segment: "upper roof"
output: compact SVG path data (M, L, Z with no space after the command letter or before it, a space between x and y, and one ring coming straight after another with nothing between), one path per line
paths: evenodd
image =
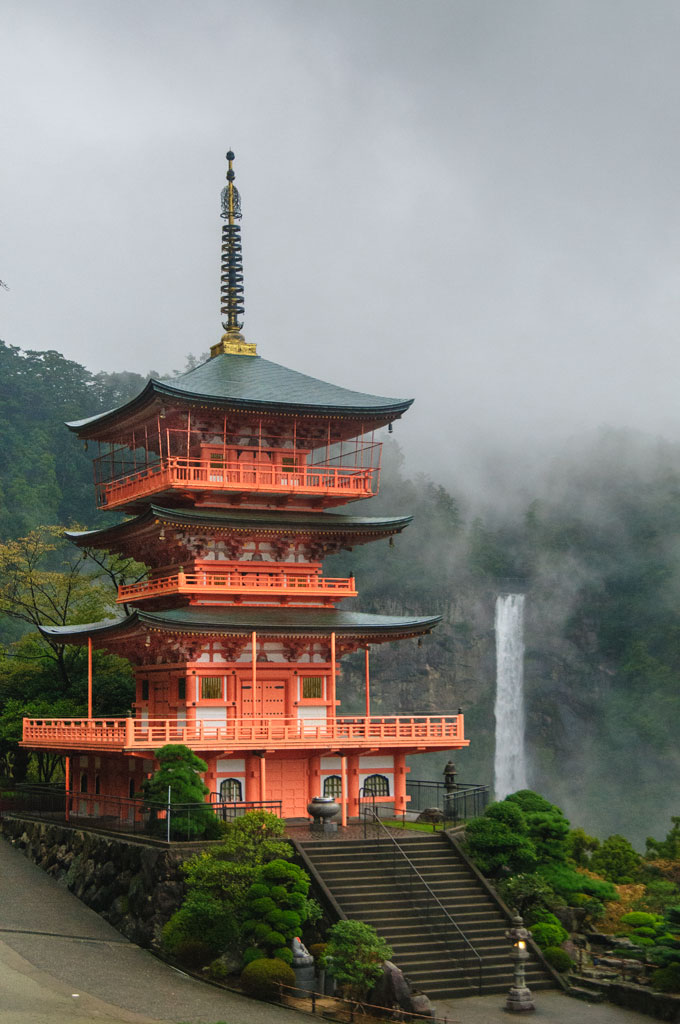
M170 380L150 380L140 394L124 405L92 417L67 423L70 429L84 436L93 428L99 428L139 411L156 396L202 403L248 411L277 412L298 412L325 416L332 415L389 421L401 415L412 403L413 399L396 399L357 392L325 382L257 356L222 353L195 368Z

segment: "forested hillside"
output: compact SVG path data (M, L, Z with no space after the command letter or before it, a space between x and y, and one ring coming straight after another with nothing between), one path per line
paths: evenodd
M604 432L576 443L554 461L519 514L515 495L496 493L488 507L472 507L462 482L452 493L433 480L408 477L396 445L386 444L380 496L355 508L357 512L414 514L415 520L390 548L385 542L362 546L326 561L327 575L355 574L361 596L355 606L379 612L443 614L443 623L419 648L414 641L375 648L371 657L374 712L431 712L464 709L471 747L457 758L461 780L491 783L494 733L494 602L499 591L527 592L526 682L531 785L565 808L567 814L596 835L623 832L641 846L646 834L664 834L670 814L678 814L676 795L680 764L674 729L680 718L680 448L623 432ZM136 374L94 374L54 352L22 352L0 343L0 537L5 555L12 540L43 524L104 523L93 504L91 457L62 424L119 404L143 388L146 379ZM29 624L5 618L2 638L7 646L0 668L0 753L11 748L12 729L7 723L23 698L69 699L73 708L82 698L82 674L74 663L76 683L65 689L44 673L45 658L31 639L11 645ZM362 708L362 664L357 656L343 661L343 712ZM105 714L121 710L110 703L123 700L129 676L117 663L101 661L99 669L108 678ZM45 552L45 566L55 573L64 569L65 549ZM104 569L91 571L101 606L106 604ZM443 764L431 756L427 770L431 777L440 777ZM69 621L90 621L76 601ZM413 775L424 774L421 759Z

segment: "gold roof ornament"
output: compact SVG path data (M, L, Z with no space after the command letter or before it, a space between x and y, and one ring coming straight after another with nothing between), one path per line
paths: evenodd
M241 220L241 202L239 193L234 184L235 174L233 168L234 153L230 150L226 155L228 163L227 182L221 193L221 216L225 222L222 229L221 280L221 313L227 318L223 323L225 333L218 344L211 346L211 358L221 354L229 354L257 356L256 344L246 342L241 332L244 309L244 295L241 230L237 220Z

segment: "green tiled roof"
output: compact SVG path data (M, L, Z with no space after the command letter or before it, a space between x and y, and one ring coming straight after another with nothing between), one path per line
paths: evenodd
M298 411L309 414L353 416L388 421L400 415L412 404L412 399L395 399L357 392L325 382L256 356L222 354L171 380L151 380L137 397L119 408L85 419L68 423L70 429L79 433L130 412L152 400L155 395L204 402L255 411Z
M257 631L263 635L300 636L328 635L333 631L340 636L366 639L370 637L392 639L402 636L412 636L428 632L441 621L441 616L418 617L404 616L382 616L341 610L311 609L190 606L151 613L136 608L131 614L120 619L110 619L97 623L61 627L39 626L45 637L67 643L83 643L89 634L94 637L135 632L145 627L170 632L241 634Z
M85 531L66 531L66 536L80 547L97 546L100 542L105 548L108 539L126 534L157 519L166 523L175 523L197 528L238 529L270 529L285 533L293 532L322 534L343 533L361 535L376 533L383 535L400 531L412 521L413 516L387 517L365 517L325 512L245 511L226 509L201 509L187 508L174 510L152 505L140 515L116 525L97 530Z

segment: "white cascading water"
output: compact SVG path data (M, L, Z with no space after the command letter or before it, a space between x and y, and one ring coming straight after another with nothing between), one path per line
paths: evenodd
M496 742L494 766L494 783L495 799L500 800L518 790L527 788L524 736L525 726L523 680L524 642L524 608L525 598L523 594L509 594L497 596L495 610L496 670L497 685L495 707L496 731Z

